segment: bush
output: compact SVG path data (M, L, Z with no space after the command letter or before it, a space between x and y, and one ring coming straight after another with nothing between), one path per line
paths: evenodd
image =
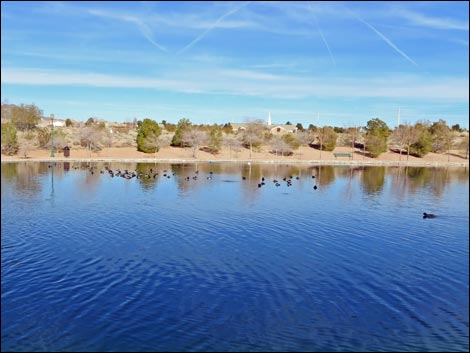
M432 137L430 133L427 129L421 129L419 130L418 131L418 136L415 143L414 141L414 143L410 145L410 155L411 155L422 158L432 150Z
M17 131L14 124L10 122L2 125L1 130L1 150L2 154L13 155L17 153L19 148L18 144L17 135Z
M37 131L37 136L38 144L40 148L45 148L49 142L51 136L51 132L49 128L39 128Z
M225 134L233 134L233 128L230 122L224 124L222 129Z
M432 136L432 152L441 153L450 150L452 144L453 136L453 131L446 124L444 120L440 119L439 121L432 124L429 130Z
M379 155L387 150L387 144L382 137L375 135L371 135L367 136L366 144L366 148L372 158L375 158L379 156Z
M282 139L291 149L296 150L300 147L300 142L291 134L289 133L282 136Z

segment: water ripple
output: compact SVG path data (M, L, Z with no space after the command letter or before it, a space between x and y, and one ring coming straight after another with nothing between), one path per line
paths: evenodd
M89 180L85 171L69 172L56 180L54 196L32 198L31 192L7 191L14 185L2 182L2 350L153 351L377 351L468 350L468 192L468 181L451 183L438 199L440 206L453 216L424 220L416 209L430 209L437 199L432 189L408 190L400 201L388 175L382 188L370 193L356 178L349 179L340 174L327 185L328 169L324 169L318 191L313 191L311 173L293 180L293 186L274 187L272 179L296 174L286 167L261 171L269 183L261 188L251 181L232 174L214 174L212 180L205 180L210 170L201 165L200 180L186 183L183 175L142 187L142 180L113 179L103 175ZM50 180L45 175L34 182L46 189ZM84 180L97 186L83 187Z

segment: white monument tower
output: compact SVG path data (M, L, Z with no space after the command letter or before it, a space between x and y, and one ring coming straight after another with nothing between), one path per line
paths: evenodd
M272 125L270 111L268 114L267 125L270 126Z

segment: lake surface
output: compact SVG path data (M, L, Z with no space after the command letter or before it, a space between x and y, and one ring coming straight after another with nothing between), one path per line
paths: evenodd
M170 164L68 163L24 163L1 164L1 351L409 351L469 351L469 169L306 166L227 164ZM112 177L105 168L143 172L142 178ZM422 219L422 212L437 214L435 219ZM258 186L264 176L266 185Z

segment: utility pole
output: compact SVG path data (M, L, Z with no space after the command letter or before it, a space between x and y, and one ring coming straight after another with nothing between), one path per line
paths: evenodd
M51 155L49 156L54 157L54 114L52 114L50 115L51 123Z

